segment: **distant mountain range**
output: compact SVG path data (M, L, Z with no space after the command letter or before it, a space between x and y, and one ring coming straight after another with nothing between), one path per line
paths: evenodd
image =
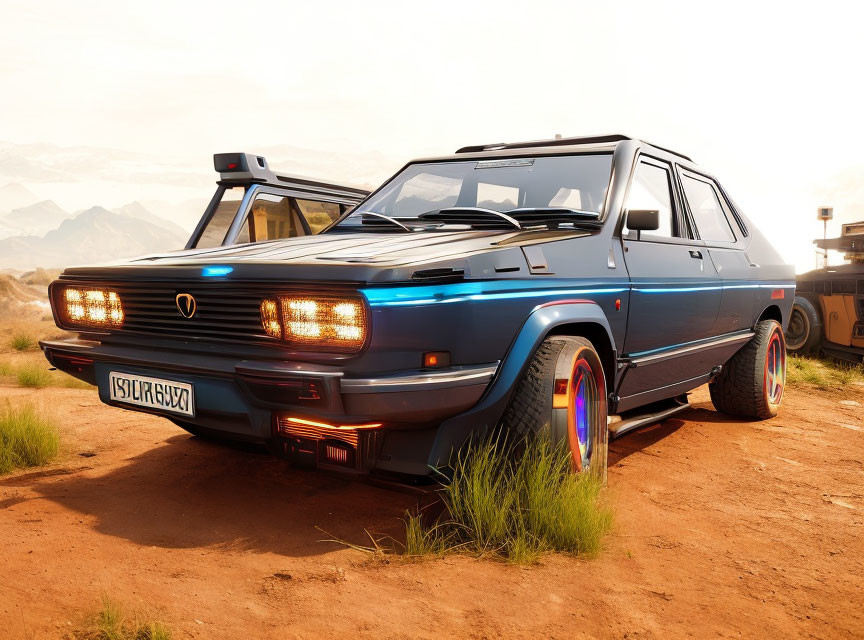
M172 222L152 214L139 203L134 202L113 211L100 207L93 207L71 217L50 200L14 210L0 219L0 223L11 229L25 229L31 232L13 235L0 239L0 267L9 269L58 268L79 264L103 262L150 253L183 248L189 234Z
M0 223L10 231L3 235L42 235L56 228L65 220L69 218L69 214L51 200L47 200L14 209L4 216L0 217Z

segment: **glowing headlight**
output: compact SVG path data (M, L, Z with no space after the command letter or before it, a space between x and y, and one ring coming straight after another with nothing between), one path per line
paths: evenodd
M95 327L118 327L123 324L124 314L121 301L116 291L97 289L87 289L68 287L63 290L60 306L61 315L68 324L73 325Z
M263 300L260 308L262 325L266 333L273 337L282 339L300 346L357 350L365 343L367 329L367 321L365 305L358 299L309 296L293 296Z

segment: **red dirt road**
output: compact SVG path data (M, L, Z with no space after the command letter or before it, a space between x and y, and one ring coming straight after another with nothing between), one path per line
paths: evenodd
M780 417L767 422L735 423L714 412L703 389L693 395L695 407L680 417L620 439L611 446L609 485L618 520L604 552L594 560L551 555L529 569L464 557L418 562L380 562L363 553L326 542L318 527L337 537L364 544L364 528L379 534L398 533L401 513L417 501L412 496L324 475L288 469L283 461L190 437L165 420L104 407L92 391L45 389L36 392L0 385L0 400L39 402L59 412L66 451L61 461L47 468L0 477L0 638L60 638L70 633L107 593L131 609L146 608L173 627L176 638L317 638L324 637L417 638L542 638L799 637L864 637L864 407L841 404L841 400L864 403L864 388L855 386L841 393L791 389Z

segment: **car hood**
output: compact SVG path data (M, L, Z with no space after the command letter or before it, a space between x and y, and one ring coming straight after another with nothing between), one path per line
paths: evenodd
M243 277L259 279L293 278L361 281L410 279L414 270L423 266L458 269L468 273L470 258L493 253L514 254L510 262L524 264L520 247L527 244L588 235L593 231L554 232L468 231L402 234L392 233L350 233L328 234L206 249L193 249L150 255L98 267L78 267L67 269L63 275L71 276L144 275L178 277L183 272L200 275L205 267L215 265L232 266L232 278Z

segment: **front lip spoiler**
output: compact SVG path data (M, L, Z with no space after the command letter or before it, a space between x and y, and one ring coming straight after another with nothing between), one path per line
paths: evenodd
M403 375L384 376L375 378L342 378L340 384L342 393L358 394L369 393L419 391L446 389L473 385L488 384L492 379L497 371L499 362L491 364L474 366L456 367L443 371L434 371L414 373Z

